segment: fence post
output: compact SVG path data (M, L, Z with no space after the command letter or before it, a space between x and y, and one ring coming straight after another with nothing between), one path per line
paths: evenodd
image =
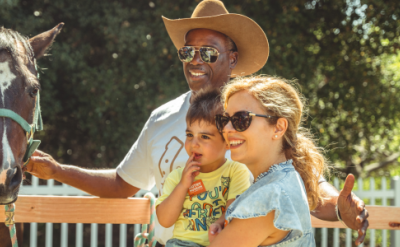
M340 243L340 232L339 228L334 228L333 231L333 247L339 247ZM333 181L334 188L335 186L337 190L340 191L339 180L336 176Z
M31 223L30 226L30 247L37 247L37 242L38 228L38 224L36 223ZM32 188L37 189L39 184L39 178L32 176Z
M76 234L75 247L83 247L83 225L82 223L78 223L77 225L76 223Z
M394 191L394 206L399 207L400 207L400 177L398 176L396 176L392 178L392 187ZM400 230L392 230L391 233L391 246L400 246Z
M45 233L46 231L45 240L45 246L48 247L52 247L53 245L53 223L46 223L46 228ZM53 188L54 184L54 180L53 179L49 179L47 182L47 187Z
M364 183L362 178L360 176L357 180L358 188L358 193L359 191L361 195L364 190L363 187ZM359 247L364 247L364 242L360 244ZM362 199L364 199L363 197Z
M108 247L112 247L112 235L113 229L112 224L105 224L105 246Z
M98 225L95 223L91 223L91 239L90 246L92 247L96 247L98 246L97 242L98 244Z
M382 230L382 247L387 247L387 230ZM387 182L386 177L382 177L381 186L382 193L387 191ZM385 196L383 197L382 198L382 206L387 206L387 202L388 198Z
M119 247L127 247L127 224L120 224L120 243Z
M370 247L375 247L375 233L376 233L375 229L370 229ZM373 195L373 194L375 190L375 178L372 177L368 180L370 180L370 187L371 195ZM370 199L370 205L375 205L376 201L375 198L375 196L371 196Z

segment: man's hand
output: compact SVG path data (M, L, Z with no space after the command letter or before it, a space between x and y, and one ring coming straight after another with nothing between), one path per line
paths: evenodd
M189 158L183 171L182 172L182 177L180 183L185 188L189 189L193 182L195 177L198 175L199 175L200 165L202 164L198 163L200 162L194 161L194 152Z
M353 188L355 179L353 175L349 174L346 179L344 186L339 195L337 203L341 218L347 227L358 231L358 237L355 243L357 245L361 244L364 240L367 228L368 228L369 224L367 219L369 215L368 211L365 209L365 205L363 201L351 192Z
M216 236L221 232L223 228L220 224L216 222L216 223L211 224L209 228L208 235L208 236L210 243L211 243Z
M28 172L37 177L41 179L45 179L45 180L54 178L54 175L59 167L60 167L60 164L54 160L51 156L41 151L37 150L36 150L31 157L29 163L22 170Z

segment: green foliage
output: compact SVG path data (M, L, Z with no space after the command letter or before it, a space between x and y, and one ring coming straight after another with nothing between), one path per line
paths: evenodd
M56 40L51 51L52 56L41 60L39 64L43 68L41 76L42 92L42 103L45 131L37 135L43 140L41 148L63 162L84 166L115 167L122 159L139 134L151 111L160 105L188 90L180 63L176 56L176 50L169 38L161 19L161 15L174 19L189 17L199 1L176 0L139 1L84 1L72 0L18 1L15 5L3 8L5 2L0 0L0 24L31 36L51 28L60 22L65 22L65 27ZM305 125L311 127L332 162L345 173L352 172L362 176L369 164L381 162L396 152L399 114L395 107L400 104L398 95L399 79L388 68L391 57L400 46L400 1L362 0L308 1L302 0L284 1L232 0L224 2L230 12L241 13L254 19L265 31L269 39L271 50L268 63L260 73L277 75L287 78L298 78L303 93L309 100L309 116ZM388 165L398 164L397 160Z
M9 7L16 6L18 4L18 0L0 0L0 4L1 6L6 8Z

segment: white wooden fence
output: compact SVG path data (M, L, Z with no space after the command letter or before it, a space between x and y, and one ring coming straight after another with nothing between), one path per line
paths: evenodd
M369 190L363 190L364 183L360 178L357 182L358 186L358 190L353 190L356 195L365 200L369 200L368 205L375 205L377 200L382 201L381 206L388 206L388 199L392 200L392 206L400 207L400 177L393 177L390 182L390 189L388 189L387 179L383 177L381 180L381 190L375 190L375 179L369 179L370 186ZM48 180L46 185L39 185L39 179L32 177L31 185L23 185L20 191L20 195L59 195L78 196L87 195L86 193L77 189L64 184L60 185L54 185L54 180ZM350 247L354 241L353 231L349 229L332 229L323 228L314 230L321 247L336 247L343 246ZM381 240L380 246L384 247L389 246L387 242L388 230L369 230L369 235L367 239L368 246L372 247L376 246L378 236ZM38 227L37 223L31 223L30 228L30 237L29 241L30 247L36 247L38 242ZM53 223L46 223L45 238L45 246L49 247L53 246ZM127 247L127 225L121 224L119 227L119 247ZM90 239L90 247L98 247L98 224L91 224ZM55 246L68 247L68 224L64 223L61 226L61 231L60 244ZM83 247L83 224L76 224L76 236L74 246ZM105 229L105 241L104 246L108 247L112 247L112 224L106 224ZM391 231L390 246L400 247L400 230L395 231ZM340 242L339 234L346 234L345 245ZM133 239L135 234L139 231L139 225L135 225L134 235L128 237ZM335 187L339 189L339 180L335 178L334 183ZM140 197L147 191L141 191L136 195ZM155 187L152 191L155 194L159 194ZM397 221L400 219L393 219Z

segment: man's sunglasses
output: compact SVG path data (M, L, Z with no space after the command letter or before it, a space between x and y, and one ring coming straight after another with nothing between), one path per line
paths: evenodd
M226 53L224 52L218 52L218 50L212 47L204 47L188 46L184 46L178 50L178 55L179 59L183 62L190 62L193 60L196 51L199 51L201 60L206 63L213 63L217 61L219 54Z
M247 111L239 111L234 114L234 115L230 117L219 114L215 116L216 124L218 131L222 133L224 127L231 121L234 129L239 132L242 132L248 129L251 123L252 119L253 116L258 117L262 117L271 119L274 118L280 118L276 116L264 115L257 114Z

